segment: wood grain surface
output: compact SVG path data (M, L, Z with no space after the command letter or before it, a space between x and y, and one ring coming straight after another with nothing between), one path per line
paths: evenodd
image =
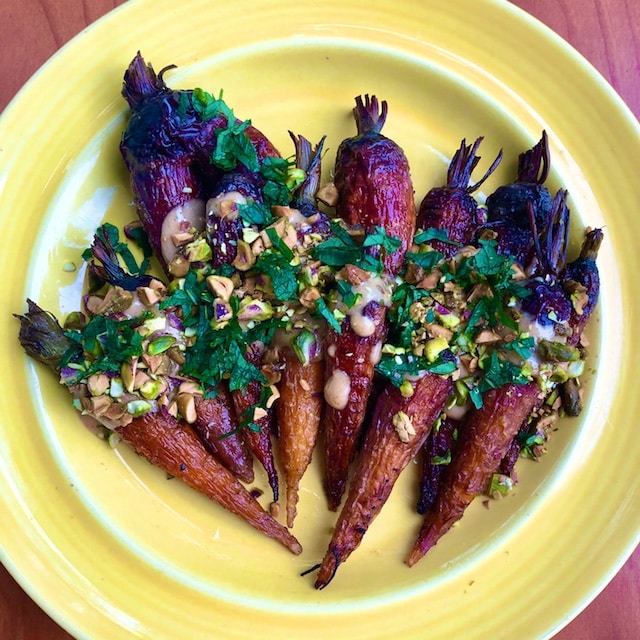
M535 16L574 46L614 87L636 116L640 119L640 2L636 0L515 0L515 4ZM0 110L4 108L30 76L59 48L88 25L123 2L123 0L0 0ZM638 549L603 592L573 621L556 635L556 640L638 640L640 636L640 549ZM18 585L4 567L0 566L0 640L71 640L70 636L40 609Z

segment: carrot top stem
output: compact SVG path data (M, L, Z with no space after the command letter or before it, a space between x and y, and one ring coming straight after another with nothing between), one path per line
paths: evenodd
M386 100L379 103L376 96L365 95L363 103L362 95L355 98L356 106L354 109L354 115L357 127L358 135L380 134L386 120L388 107Z

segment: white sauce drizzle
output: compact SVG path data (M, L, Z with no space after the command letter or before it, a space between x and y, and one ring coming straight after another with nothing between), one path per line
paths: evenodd
M351 383L349 375L340 369L335 369L325 384L324 391L325 401L332 407L338 410L344 409L348 403L350 392Z
M209 199L206 205L206 210L207 216L214 215L220 218L233 220L237 218L238 214L237 205L242 205L247 204L247 199L244 195L237 191L225 192L213 198Z
M382 353L383 343L380 341L375 344L371 350L370 355L370 362L374 367L380 362Z
M363 310L369 303L374 302L386 307L390 307L392 293L391 286L387 279L379 276L372 276L371 278L353 287L353 292L359 295L357 302L347 311L350 321L351 326L355 333L362 337L369 337L375 332L376 326L375 322L370 318L363 314Z

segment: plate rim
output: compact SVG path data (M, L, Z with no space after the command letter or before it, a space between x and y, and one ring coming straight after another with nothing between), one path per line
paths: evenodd
M535 29L540 30L544 38L550 38L589 73L593 76L601 91L606 91L608 99L613 102L618 110L632 126L640 136L640 125L628 107L602 75L577 51L542 23L519 8L509 3L498 0L485 0L486 4L502 8L508 6L514 14L519 14L519 19L527 21ZM41 76L45 75L55 62L77 47L77 43L91 37L95 30L104 28L104 25L121 15L133 11L136 6L150 3L146 0L133 0L114 9L84 30L65 45L49 59L16 95L7 106L0 119L0 125L7 120L14 109L18 109L23 95L27 94L38 83ZM60 625L70 629L68 620L58 619L56 610L50 608L47 602L40 599L38 589L22 575L18 566L6 555L2 546L2 562L26 592ZM611 579L633 552L640 542L640 527L630 539L622 554L618 556L618 561L600 580L592 590L591 596L578 611L574 612L569 619L564 621L563 626L589 604ZM557 627L554 632L561 628Z

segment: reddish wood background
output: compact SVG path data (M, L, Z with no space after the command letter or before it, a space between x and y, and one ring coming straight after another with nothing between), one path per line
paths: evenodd
M567 40L591 62L615 88L637 117L640 118L640 2L636 0L514 0L516 4L538 18ZM57 49L89 24L125 0L0 0L0 109L4 108L22 85ZM637 640L640 636L640 548L634 554L606 589L583 613L556 636L556 640ZM0 565L0 640L71 640L70 636L41 611L17 584L6 570Z

